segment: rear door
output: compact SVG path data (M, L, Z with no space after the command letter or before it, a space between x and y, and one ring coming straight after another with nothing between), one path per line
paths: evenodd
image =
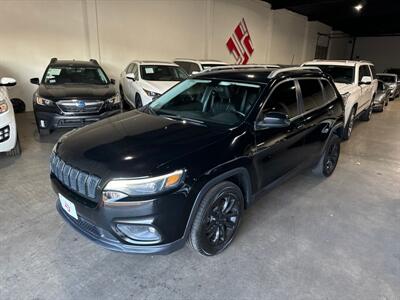
M316 78L308 78L306 79L299 79L298 81L301 93L301 99L303 110L304 128L306 132L304 140L305 142L304 149L307 154L306 157L310 163L319 159L322 153L326 141L338 115L342 109L341 107L340 98L328 80Z
M259 188L265 187L286 174L298 166L302 164L305 155L304 148L304 128L303 119L301 116L301 107L299 106L298 91L294 80L287 80L279 84L273 89L261 111L258 119L261 119L267 112L279 112L287 114L290 119L290 126L283 128L276 128L256 129L256 132L255 167L257 171L258 185Z

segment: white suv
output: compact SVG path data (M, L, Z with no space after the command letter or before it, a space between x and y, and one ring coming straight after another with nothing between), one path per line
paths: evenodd
M19 142L17 132L15 117L14 113L13 106L9 98L7 88L9 86L14 86L16 83L15 79L4 77L0 79L0 152L6 152L8 155L13 156L19 155L21 151Z
M213 60L204 60L184 59L178 58L174 60L174 64L175 63L182 67L188 74L195 74L208 69L215 67L224 66L229 64L226 63L221 61Z
M331 75L339 92L341 93L345 103L345 131L343 135L344 139L348 139L350 137L355 119L359 117L362 121L369 121L372 113L373 100L377 90L378 83L374 66L372 63L365 61L351 61L315 60L303 64L302 66L314 66L319 67L322 71Z
M144 61L132 61L123 71L120 76L120 94L125 108L138 108L149 103L175 85L189 76L187 74L182 68L176 64L168 62Z

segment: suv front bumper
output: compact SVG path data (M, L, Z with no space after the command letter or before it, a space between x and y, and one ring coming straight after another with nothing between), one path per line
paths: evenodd
M2 133L3 138L0 137L0 152L7 152L11 150L15 147L17 139L17 131L15 118L13 109L9 109L8 111L0 115L0 134ZM6 131L8 132L7 139L4 134Z
M84 115L86 114L68 115L63 115L53 112L35 111L35 116L38 128L43 129L47 129L51 130L59 128L72 128L81 127L100 120L114 115L120 112L120 109L116 109L114 110L108 111L98 114L92 114Z
M167 254L177 250L184 246L185 242L184 234L191 207L185 205L188 199L181 193L176 193L151 200L141 201L137 201L128 206L107 206L102 203L95 203L85 199L64 187L52 174L51 179L53 190L58 194L62 195L74 204L78 216L78 220L69 215L61 206L60 200L57 200L57 209L60 215L76 230L91 240L110 250L127 253L150 254ZM116 224L122 221L133 221L139 224L141 220L148 220L152 220L152 224L159 232L162 238L161 242L157 244L151 244L134 243L125 238L117 233L115 229Z

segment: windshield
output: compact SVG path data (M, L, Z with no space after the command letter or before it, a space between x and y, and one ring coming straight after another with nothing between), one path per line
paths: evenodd
M188 79L168 91L149 105L150 109L156 114L170 116L189 121L196 121L204 123L212 123L230 126L238 124L243 121L255 103L259 96L261 91L260 85L235 82L215 80L208 80Z
M187 78L188 76L185 71L181 68L177 66L163 65L142 65L140 68L141 78L145 80L152 81L181 81Z
M224 64L201 64L203 70L209 69L213 67L227 66Z
M101 68L97 67L82 67L60 66L55 67L49 67L46 72L43 79L43 83L46 84L56 85L61 84L97 84L101 85L108 84L109 80Z
M328 74L332 77L334 82L339 83L341 83L350 84L354 82L354 67L350 66L327 65L326 65L306 65L308 66L312 66L319 67L323 72Z
M385 82L391 83L395 83L396 81L396 80L395 76L389 75L377 75L378 79L379 79Z

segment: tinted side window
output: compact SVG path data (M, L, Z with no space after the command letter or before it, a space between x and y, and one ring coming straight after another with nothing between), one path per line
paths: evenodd
M294 81L289 81L281 84L273 91L271 95L263 109L263 114L270 112L278 112L286 114L291 118L295 117L299 114L298 109L297 102L296 89Z
M372 79L376 79L377 75L376 77L376 71L374 65L371 65L369 66L372 74Z
M182 68L189 74L190 74L189 71L190 71L189 68L190 68L189 63L181 61L175 61L174 63L178 64L181 68Z
M329 102L335 99L336 99L337 96L335 91L331 84L326 80L321 80L324 89L325 97L325 102Z
M131 71L131 73L133 73L135 77L136 81L137 80L139 79L138 68L137 64L133 64Z
M326 104L325 103L321 87L319 80L315 79L302 79L304 80L299 80L299 83L301 90L304 106L304 108L305 112L309 111L324 104Z
M371 76L369 69L367 65L362 65L361 67L360 65L359 74L359 81L361 81L364 76Z
M188 74L192 74L195 70L197 72L201 71L199 67L196 63L189 63L189 70Z

